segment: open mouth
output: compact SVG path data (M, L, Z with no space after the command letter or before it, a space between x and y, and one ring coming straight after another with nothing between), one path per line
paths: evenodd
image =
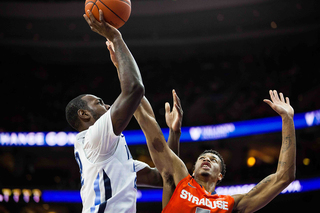
M209 168L207 169L211 168L211 167L210 163L206 162L205 162L201 164L201 168Z

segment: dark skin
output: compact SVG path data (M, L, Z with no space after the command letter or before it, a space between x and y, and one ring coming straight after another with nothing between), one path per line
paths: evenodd
M148 147L153 161L157 166L158 162L154 157L152 153L154 149L158 150L160 152L167 152L177 157L177 151L171 147L176 147L177 142L174 143L170 142L170 139L176 140L176 138L179 138L181 134L181 130L183 113L180 100L174 89L172 92L173 98L173 106L171 112L169 103L165 103L166 115L166 122L170 129L169 141L166 144L165 139L157 122L156 121L154 113L150 104L146 98L144 97L134 115L144 133L147 140ZM163 182L163 203L169 202L175 188L174 181L172 173L164 171L160 172ZM153 143L153 148L150 147L149 143ZM181 164L176 166L182 166Z
M120 83L121 90L120 94L112 105L105 104L101 98L93 95L87 95L81 98L86 101L87 105L90 110L82 109L78 109L78 115L80 122L79 132L86 130L91 126L104 114L109 110L111 110L110 114L115 135L120 135L127 126L138 106L139 105L144 94L144 87L139 69L134 59L124 41L119 31L104 20L102 11L99 11L100 21L96 20L91 12L88 10L89 17L84 14L84 17L93 32L94 31L107 39L106 44L110 54L111 59L116 68ZM138 172L137 173L137 184L141 186L162 187L163 184L161 176L156 168L146 167ZM173 131L173 133L170 128L170 136L168 142L169 145L178 149L179 137L179 132ZM168 120L170 125L170 115L168 115Z
M271 100L263 99L273 110L281 116L282 120L282 143L279 158L278 168L275 173L269 175L259 183L248 193L232 195L234 202L233 212L242 212L249 213L257 211L266 205L284 189L295 179L296 159L296 151L295 130L293 121L294 111L290 104L289 98L285 98L282 93L278 94L277 90L269 91ZM177 184L189 174L187 168L181 159L170 150L165 141L161 131L154 116L151 105L143 99L144 102L138 108L139 115L134 115L139 118L139 123L146 136L148 148L153 161L160 173L163 179L164 188L169 189L164 192L162 202L163 208L167 205ZM212 193L215 189L218 181L222 179L221 168L221 161L215 154L207 153L198 157L193 175L196 182L203 186L207 192Z
M144 94L144 88L141 75L137 64L125 43L120 32L115 28L104 21L103 14L100 10L100 21L96 20L91 12L89 10L89 17L85 14L84 17L92 30L106 38L113 45L114 51L114 56L117 60L117 69L121 90L120 94L113 104L111 110L111 116L114 132L116 135L120 135L123 130L125 129L132 117ZM90 97L86 96L82 98L87 101L89 107L90 107L97 113L99 117L109 109L104 103L100 105L95 102L98 97ZM78 112L81 123L79 131L87 129L96 121L89 118L91 112L83 110Z

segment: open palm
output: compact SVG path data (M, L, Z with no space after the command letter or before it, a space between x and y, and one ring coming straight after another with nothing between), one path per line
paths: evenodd
M271 101L267 99L264 99L264 102L268 104L273 110L277 112L280 116L284 116L289 115L287 116L293 117L294 115L294 110L290 104L290 101L288 97L284 98L283 94L281 92L278 96L278 94L276 90L270 90L269 92Z
M167 101L167 103L165 103L165 116L168 127L174 131L181 131L183 112L180 100L175 91L175 90L172 91L173 97L173 107L171 113L170 110L170 105Z

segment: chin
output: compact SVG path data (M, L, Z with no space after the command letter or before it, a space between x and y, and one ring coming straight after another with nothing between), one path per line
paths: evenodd
M210 176L210 173L208 172L201 172L200 175L206 177Z

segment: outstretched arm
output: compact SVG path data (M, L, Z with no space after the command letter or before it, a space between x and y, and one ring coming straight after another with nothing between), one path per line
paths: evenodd
M120 82L121 92L117 99L115 101L111 109L111 116L113 127L114 132L117 136L125 129L132 117L144 94L144 88L140 72L138 67L131 53L125 43L120 33L117 29L110 25L104 20L103 13L100 9L99 14L100 22L94 18L93 14L88 10L89 18L86 14L84 17L87 22L92 30L106 38L109 41L108 48L111 52L110 43L112 43L114 49L112 49L113 53L114 60L111 58L114 63L114 61L118 62L115 65L117 69Z
M174 89L172 92L173 96L173 102L174 108L170 112L170 104L168 103L165 104L166 112L165 114L166 122L170 130L168 141L167 143L169 147L175 154L179 156L179 145L181 132L182 118L183 112L181 106L180 100ZM137 181L138 186L147 186L158 187L156 186L163 187L163 191L168 191L168 193L171 193L171 188L166 186L163 182L162 178L159 172L156 168L145 167L144 169L138 172ZM151 105L148 103L146 98L143 98L142 102L141 102L143 108L139 108L135 114L136 117L141 116L142 110L144 110L146 114L150 116L155 119L155 116L152 109ZM140 124L143 125L143 119L140 118Z
M293 119L294 111L290 104L289 97L285 98L281 92L278 96L277 90L271 91L270 89L270 95L271 101L266 99L263 101L266 103L275 111L281 116L282 120L282 142L278 164L276 173L272 174L268 176L259 183L250 191L246 194L238 195L234 195L235 202L234 211L239 212L252 212L256 211L260 209L266 205L284 189L295 179L296 161L296 148L295 129Z
M147 99L144 97L141 102L134 115L145 135L147 141L147 145L152 159L156 167L163 178L169 175L171 175L176 183L177 183L182 179L188 175L188 171L184 164L180 159L170 148L166 142L164 137L158 124L156 120L151 106Z

